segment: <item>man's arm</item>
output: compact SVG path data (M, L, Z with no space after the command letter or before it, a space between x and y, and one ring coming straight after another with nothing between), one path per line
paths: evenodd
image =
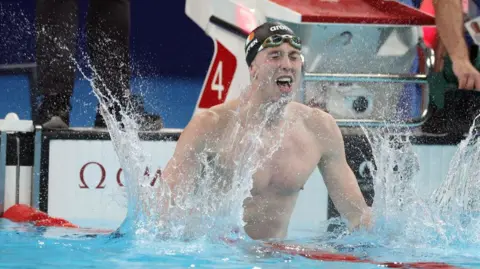
M207 111L196 115L194 117L184 129L176 145L175 151L172 157L167 164L162 174L162 180L166 181L172 192L172 198L175 199L178 191L178 187L182 188L186 187L187 188L193 187L193 181L200 168L200 161L197 155L205 148L206 139L215 128L216 123L218 122L218 116L215 112Z
M322 156L318 165L328 191L329 195L340 214L348 220L351 230L360 226L370 227L371 210L367 205L361 192L355 176L348 164L346 159L343 138L341 133L334 119L330 115L319 110L315 109L312 116L313 124L313 130L317 134L319 143L322 149Z
M480 74L471 63L469 58L469 54L464 35L464 24L462 4L462 0L433 0L437 28L440 39L453 62L453 70L459 82L458 88L463 89L480 89Z

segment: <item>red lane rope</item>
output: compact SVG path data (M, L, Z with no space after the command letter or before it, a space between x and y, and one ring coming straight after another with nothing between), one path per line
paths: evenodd
M0 216L11 221L16 222L22 223L27 222L39 227L58 227L75 229L76 232L86 233L103 234L108 234L114 232L114 230L106 229L102 229L82 228L64 219L60 218L52 217L47 214L32 207L27 205L21 204L16 204L8 209Z
M289 245L278 243L265 243L266 248L270 250L279 251L287 254L294 255L298 255L309 259L322 261L333 262L340 262L363 263L375 264L387 268L417 269L461 269L458 267L444 263L438 262L411 262L407 263L397 262L380 262L372 260L367 259L363 259L352 255L346 254L331 253L324 251L313 249L306 249L299 246L293 245Z
M32 223L36 226L62 227L73 228L79 228L78 226L64 219L60 218L51 217L47 214L38 210L27 205L21 204L16 204L11 207L4 212L2 217L10 220L14 222L28 222Z

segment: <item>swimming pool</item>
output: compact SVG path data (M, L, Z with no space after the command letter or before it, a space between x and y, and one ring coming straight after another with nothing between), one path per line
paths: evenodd
M456 212L469 212L473 210L445 201L446 211L440 213L438 204L428 204L431 200L418 197L416 192L424 186L427 178L417 177L418 181L411 177L414 159L411 145L403 140L396 142L403 143L401 149L391 150L391 140L371 139L373 153L376 157L374 213L378 213L375 228L368 233L362 231L350 234L331 234L306 221L303 226L311 229L292 230L286 240L273 245L251 240L224 240L216 222L224 216L236 222L238 215L230 213L241 208L242 195L232 200L239 202L224 205L231 209L226 215L211 215L195 226L199 229L210 229L209 236L201 236L194 240L166 239L154 236L132 224L139 219L127 224L130 232L122 236L113 236L103 233L97 234L96 229L115 229L119 227L91 220L71 219L80 212L73 208L70 202L59 202L72 214L66 219L83 227L91 227L92 230L57 228L41 228L28 224L13 223L0 218L0 268L51 268L55 266L74 268L193 268L380 268L480 268L480 238L477 234L480 222L479 216L474 214L463 216ZM478 140L468 138L462 142L454 155L445 184L437 188L452 192L458 201L464 201L467 205L476 204L476 192L461 190L475 188L478 168L476 163L480 156ZM138 163L147 162L138 137L118 132L112 142L119 145L117 155L123 162L122 166L132 174L143 175L145 166ZM143 192L131 192L128 198L128 204L145 201ZM142 184L137 184L126 177L124 183L135 183L129 187L138 191ZM307 214L312 215L312 201L306 204ZM205 196L192 197L191 202L202 202ZM320 196L317 188L306 187L305 192L313 190ZM93 199L76 199L85 204ZM92 155L91 147L81 146L88 149L88 156ZM251 176L240 177L247 183ZM104 195L104 199L115 200L110 196ZM106 207L104 213L112 209L110 202L110 207ZM82 156L77 149L77 153L74 158ZM78 181L71 181L78 186ZM65 193L68 189L60 188Z
M202 239L185 242L174 240L152 240L128 236L114 236L106 234L97 234L91 231L60 228L35 227L29 224L19 224L4 219L0 221L0 268L7 268L94 268L266 268L444 268L480 268L479 244L449 243L441 240L413 241L408 242L401 234L392 234L388 235L380 230L369 233L359 232L342 236L325 233L319 234L312 231L303 231L291 236L293 239L285 241L273 246L258 241L242 240L236 242ZM279 245L294 247L285 248Z
M372 140L372 149L377 159L375 177L375 197L374 212L378 213L375 228L370 232L358 232L350 234L333 234L315 229L292 230L287 240L274 245L248 240L223 240L219 230L218 236L201 236L197 239L185 241L152 236L133 225L129 235L113 236L104 233L98 234L95 229L106 228L107 224L94 221L67 219L83 227L90 227L94 230L84 230L60 228L41 228L28 224L13 223L7 220L0 220L0 268L51 268L55 266L74 268L152 268L156 267L175 268L372 268L480 268L480 238L477 234L479 221L478 215L467 215L465 220L457 213L463 207L455 207L445 212L437 212L440 208L435 204L428 204L429 200L416 197L414 191L419 189L426 183L422 177L418 182L408 180L413 165L408 143L404 141L403 150L384 148L391 140ZM475 186L478 167L474 166L479 157L477 141L467 139L461 143L451 163L451 170L443 188L452 192L458 183L467 182L466 188ZM143 165L137 165L144 155L137 138L120 133L113 142L122 145L117 156L121 158L128 156L122 167L134 174L144 174ZM210 235L215 235L218 219L213 215L195 228L210 227ZM454 194L469 204L476 199L476 192L459 192ZM143 201L146 196L129 195L128 203ZM69 203L62 202L72 214L76 214ZM234 218L238 215L231 214L225 216ZM116 230L116 225L107 227ZM133 189L141 185L132 184ZM470 150L464 148L468 143Z

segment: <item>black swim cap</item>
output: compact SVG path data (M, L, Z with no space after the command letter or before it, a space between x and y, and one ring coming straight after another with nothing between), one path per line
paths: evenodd
M259 48L267 38L273 35L290 35L295 36L295 34L290 28L283 24L278 22L266 22L253 30L249 35L245 43L245 47L246 61L249 67L250 66L257 54Z

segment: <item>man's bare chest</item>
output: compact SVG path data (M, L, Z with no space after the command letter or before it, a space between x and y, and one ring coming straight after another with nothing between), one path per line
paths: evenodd
M223 172L223 176L234 179L236 175L243 172L244 176L249 176L253 178L253 182L252 195L256 195L266 192L279 195L289 195L300 190L306 182L318 163L321 153L317 146L313 137L307 133L297 129L292 128L280 135L267 133L262 136L258 135L236 139L226 143L219 143L217 148L218 156L218 161Z
M253 176L253 182L252 195L259 194L265 192L272 192L279 195L290 195L302 189L309 177L316 167L321 154L307 135L299 137L289 137L283 141L282 145L278 149L270 158L265 160L263 166L259 168Z

